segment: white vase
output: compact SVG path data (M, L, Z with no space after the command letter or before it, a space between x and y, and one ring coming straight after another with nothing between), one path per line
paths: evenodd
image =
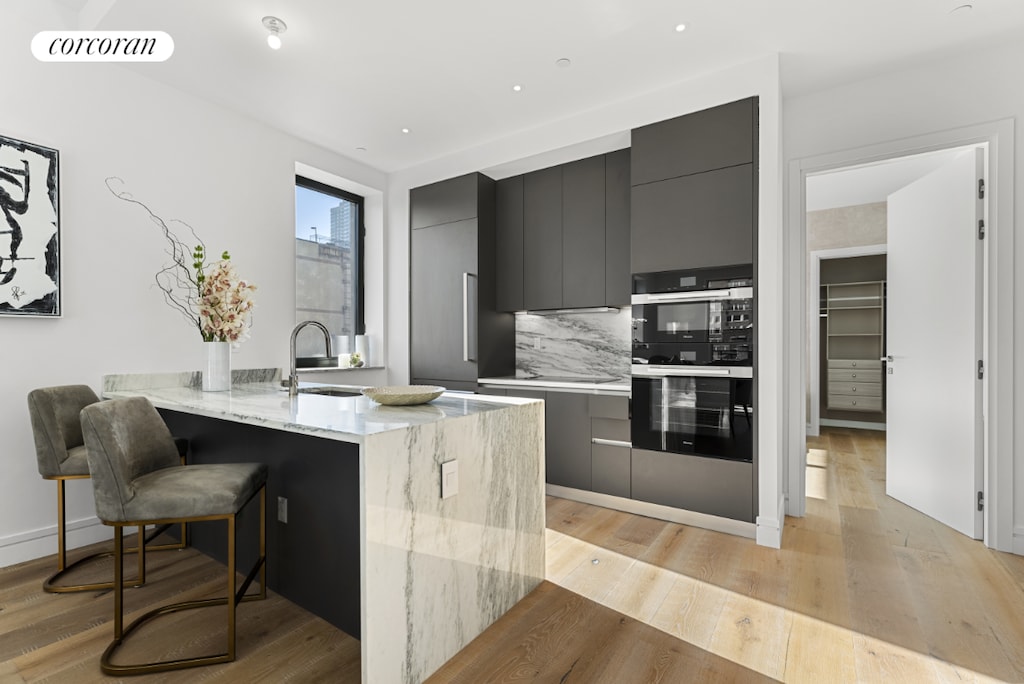
M229 391L231 386L230 342L204 342L207 356L205 369L202 375L202 391Z

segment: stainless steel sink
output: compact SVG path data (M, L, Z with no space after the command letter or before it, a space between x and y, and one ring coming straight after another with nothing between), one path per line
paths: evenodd
M339 363L338 357L333 356L329 357L300 357L296 358L296 368L334 368L338 367Z
M340 397L355 397L362 396L360 392L338 387L324 386L326 387L307 387L298 389L298 393L303 394L311 394Z

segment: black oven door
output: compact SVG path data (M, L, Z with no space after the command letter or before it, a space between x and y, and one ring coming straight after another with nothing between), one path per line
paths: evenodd
M753 379L748 377L667 375L662 377L632 377L632 444L634 448L751 462L753 453Z
M720 312L722 303L703 300L681 302L637 304L633 305L633 335L634 343L651 344L671 344L707 342L709 337L709 316L712 306ZM717 312L715 318L716 332L721 333L721 314Z

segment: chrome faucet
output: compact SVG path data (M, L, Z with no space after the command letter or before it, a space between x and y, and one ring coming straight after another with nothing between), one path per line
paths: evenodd
M332 345L330 333L324 325L316 321L308 320L297 324L290 335L290 363L289 386L289 396L296 396L298 392L298 377L296 367L297 362L296 351L296 341L298 333L305 327L311 325L320 329L324 336L326 348L326 357L332 357Z

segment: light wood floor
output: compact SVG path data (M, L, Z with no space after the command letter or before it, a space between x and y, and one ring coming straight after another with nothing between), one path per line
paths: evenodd
M757 547L752 541L553 498L548 499L548 580L446 665L430 682L539 682L639 684L684 681L905 682L1024 681L1024 558L989 550L884 495L884 433L830 430L808 445L808 516L787 519L781 551ZM44 595L38 587L54 561L50 558L0 570L0 683L111 681L99 674L98 657L111 635L111 594ZM231 664L143 678L134 681L358 682L358 642L278 597L239 607L239 660ZM153 553L148 586L126 592L129 612L187 595L216 595L222 588L222 567L192 551ZM160 657L187 642L187 649L216 648L219 622L212 616L199 627L187 612L167 632L145 638L146 657Z

